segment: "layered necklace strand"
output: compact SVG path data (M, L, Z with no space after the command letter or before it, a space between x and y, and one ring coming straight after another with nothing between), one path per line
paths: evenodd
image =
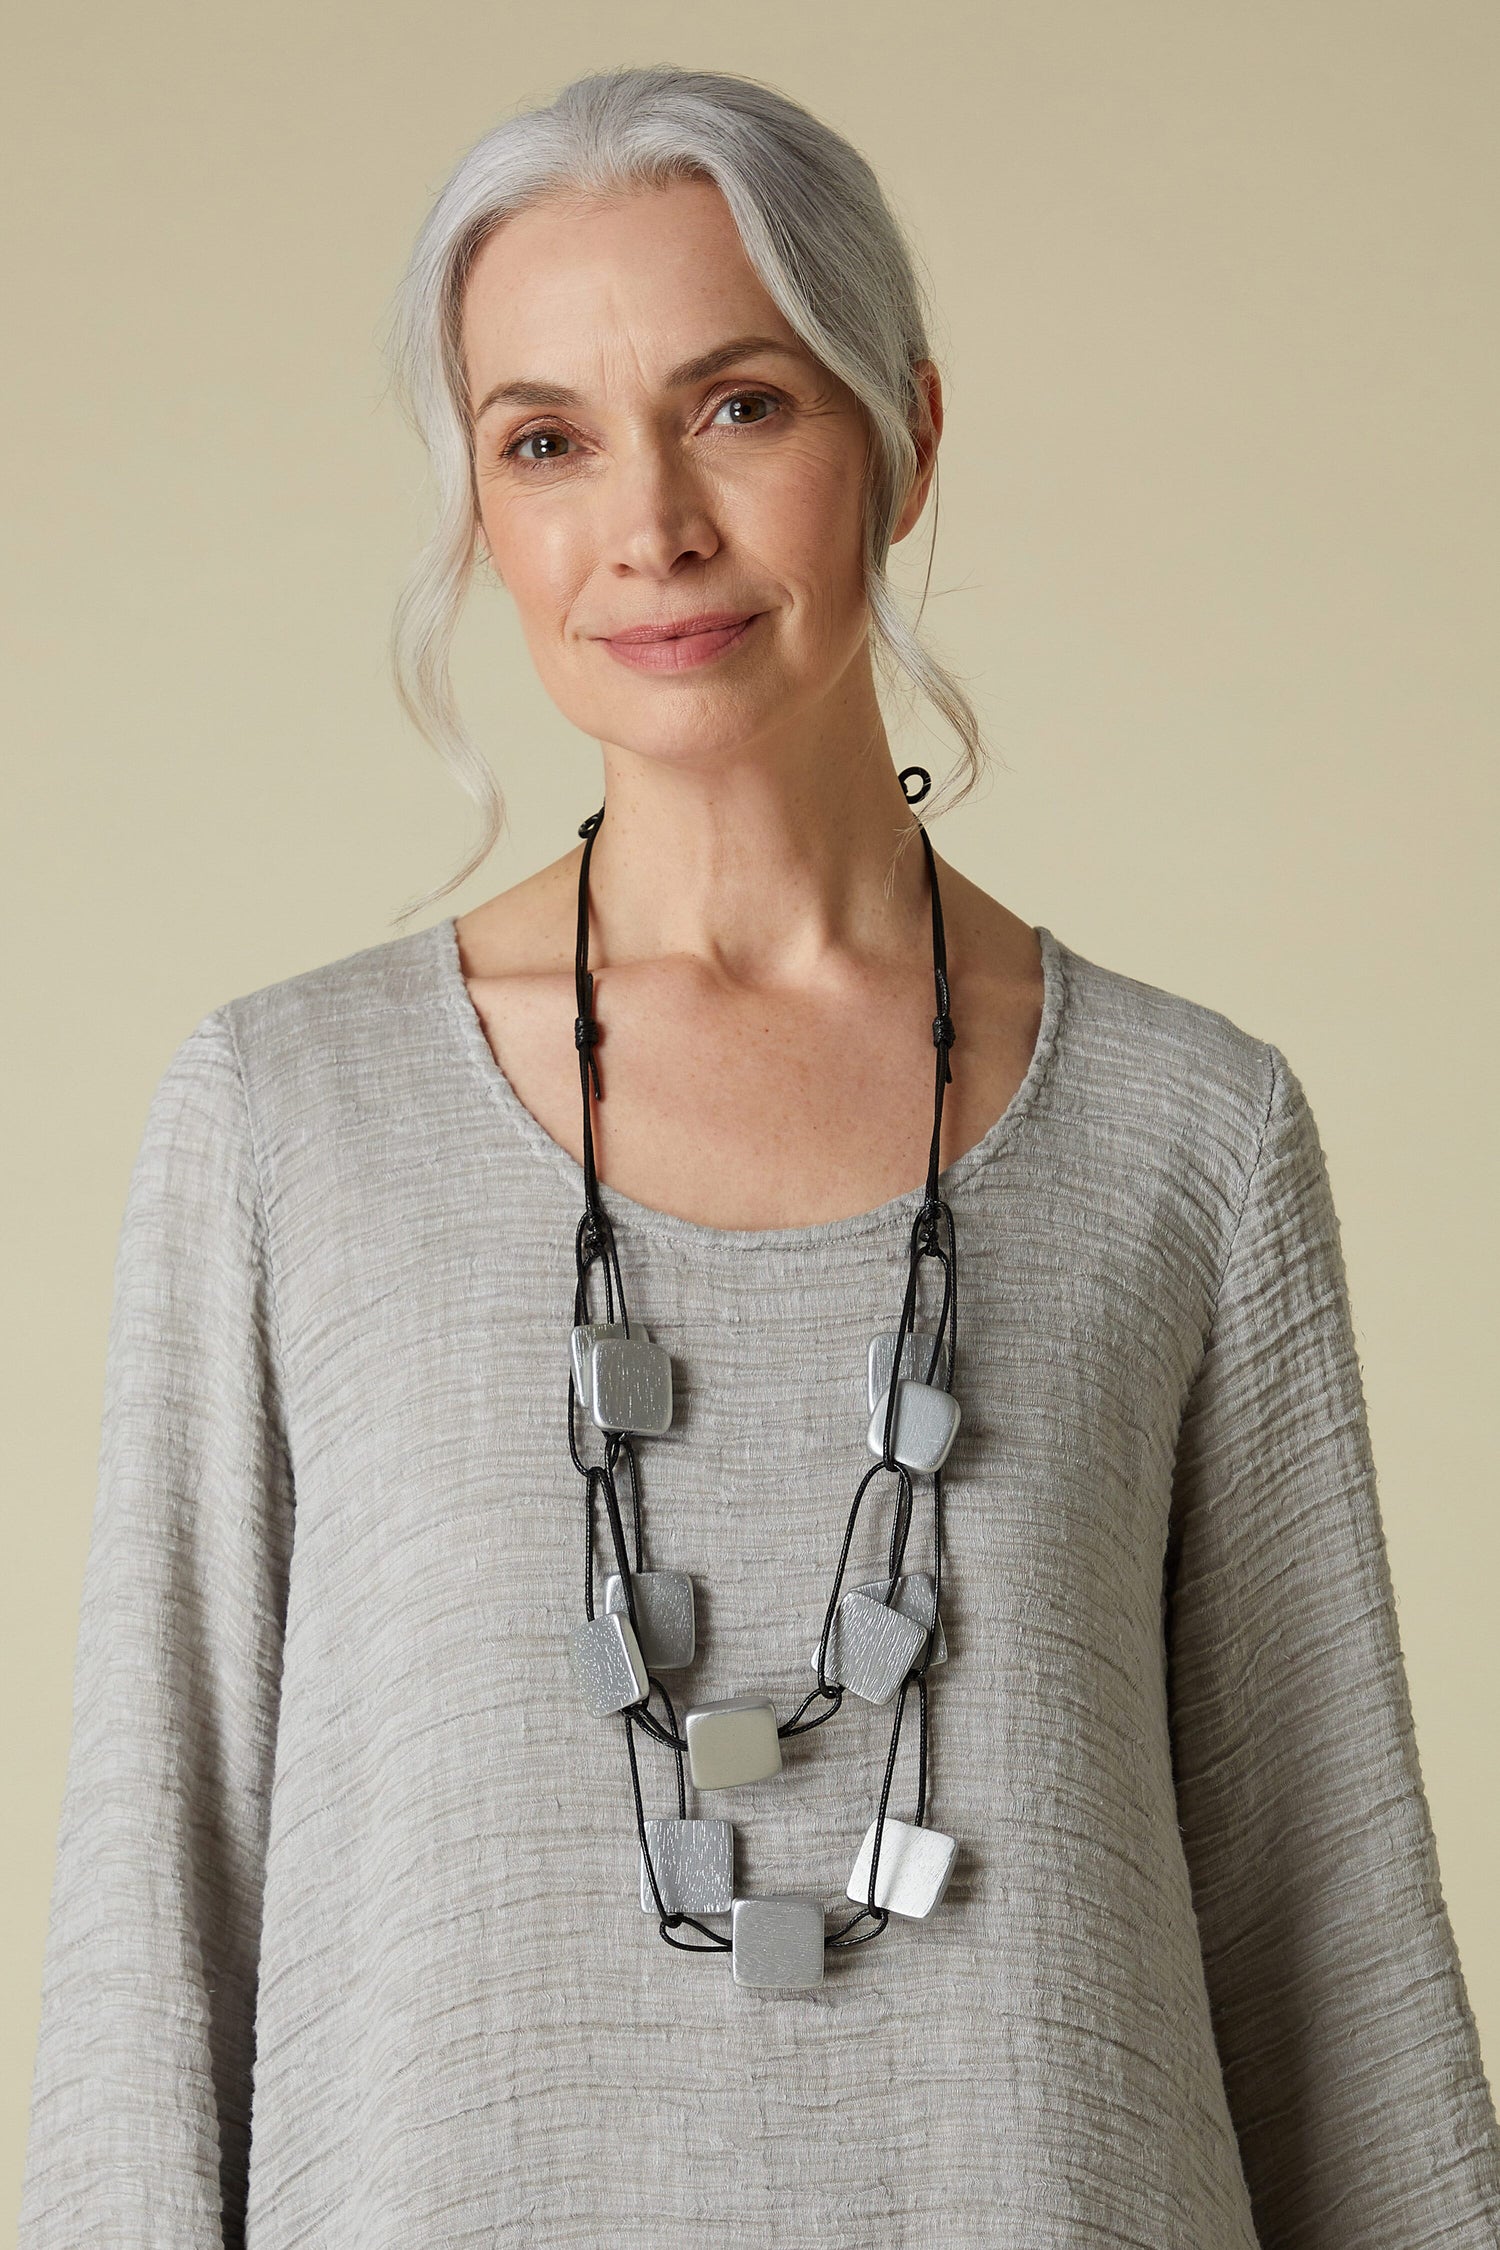
M854 1494L816 1648L810 1657L817 1681L790 1717L779 1722L770 1696L754 1691L688 1708L681 1731L662 1673L688 1667L696 1653L694 1584L687 1573L646 1567L635 1438L664 1433L673 1419L671 1358L627 1312L623 1277L595 1166L590 1097L602 1100L588 943L589 862L604 806L580 825L575 1034L582 1094L585 1206L575 1237L576 1280L568 1389L568 1451L584 1483L584 1621L568 1636L568 1656L577 1691L593 1715L623 1717L639 1842L641 1907L658 1918L658 1936L682 1952L729 1952L736 1984L794 1990L822 1982L826 1950L849 1948L883 1934L892 1917L925 1922L944 1895L958 1842L926 1825L929 1669L947 1657L941 1621L942 1468L960 1421L952 1386L957 1324L956 1245L952 1210L938 1189L942 1109L953 1037L937 868L925 825L918 820L931 891L936 1067L933 1123L924 1195L911 1227L905 1292L896 1329L872 1337L866 1362L866 1447L875 1457ZM765 1780L782 1770L781 1741L825 1723L848 1693L895 1709L876 1815L859 1846L845 1891L859 1910L829 1929L821 1897L801 1893L737 1894L733 1826L727 1819L688 1817L687 1780L701 1793ZM842 1593L845 1569L866 1491L881 1474L896 1477L885 1575ZM637 1730L672 1750L676 1766L676 1815L647 1817L637 1757ZM919 1715L916 1805L910 1823L887 1813L908 1691L916 1685ZM932 1477L932 1572L903 1571L916 1474ZM936 1329L916 1329L921 1266L928 1259L942 1268L942 1300ZM602 1499L615 1561L598 1611L594 1590L596 1505ZM601 1441L602 1458L585 1461L578 1448L578 1404ZM924 769L913 765L899 775L908 804L918 803L932 785ZM603 1272L604 1318L591 1318L588 1276L597 1263ZM616 1477L628 1464L632 1538L627 1542ZM701 1921L703 1914L730 1915L728 1934Z

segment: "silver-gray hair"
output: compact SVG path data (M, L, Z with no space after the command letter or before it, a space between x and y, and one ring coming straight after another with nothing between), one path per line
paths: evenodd
M453 889L483 862L503 831L505 814L490 767L469 739L456 706L449 669L451 642L482 545L476 498L472 424L461 347L462 294L479 247L503 220L552 193L607 193L697 176L714 181L725 199L751 264L796 335L863 405L871 430L864 517L864 573L874 661L890 686L904 678L933 704L960 737L960 762L930 800L923 816L968 794L979 778L985 754L975 711L956 675L925 647L901 612L884 573L892 532L918 469L913 431L926 411L914 369L930 353L923 299L910 252L870 165L848 141L774 88L747 76L660 66L622 68L577 78L547 106L514 115L484 135L454 168L421 228L389 316L385 344L392 388L426 448L437 487L439 518L396 602L389 655L398 700L485 816L482 841L450 880L403 909L402 920Z

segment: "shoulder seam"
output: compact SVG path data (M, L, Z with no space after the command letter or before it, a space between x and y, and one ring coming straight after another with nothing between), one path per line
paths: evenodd
M1281 1074L1277 1051L1271 1043L1262 1041L1262 1051L1270 1069L1270 1086L1243 1197L1232 1228L1209 1314L1207 1334L1212 1335L1239 1234L1251 1201L1260 1171Z

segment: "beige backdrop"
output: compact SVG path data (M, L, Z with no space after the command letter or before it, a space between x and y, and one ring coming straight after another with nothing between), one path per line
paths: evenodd
M113 1243L149 1093L173 1046L219 1001L391 934L395 910L460 863L473 816L397 712L383 669L387 614L426 514L418 450L382 389L374 337L412 235L450 163L483 128L588 66L668 60L765 76L847 131L877 164L930 272L949 396L930 632L969 678L997 756L991 786L937 830L944 855L1092 958L1213 1005L1286 1050L1319 1116L1341 1215L1420 1744L1449 1903L1492 2076L1500 2076L1500 1678L1494 1388L1497 579L1497 203L1500 11L1494 0L1006 0L697 6L556 0L543 12L456 0L139 0L127 9L60 0L13 23L5 102L6 516L7 1042L21 1062L4 1115L10 1217L4 1688L6 1781L0 2209L15 2210L96 1448ZM599 791L599 757L544 702L500 594L478 596L461 639L459 689L511 803L512 830L483 872L419 920L482 898L568 848ZM948 744L919 724L897 746L946 770Z

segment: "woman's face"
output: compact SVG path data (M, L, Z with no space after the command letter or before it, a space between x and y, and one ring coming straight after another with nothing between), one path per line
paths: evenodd
M495 569L514 599L538 674L558 707L589 737L697 765L796 728L868 678L860 531L867 425L853 394L806 351L753 272L725 203L713 184L695 180L594 200L549 200L500 225L481 247L465 290L462 333L482 530ZM708 617L721 623L673 638L631 643L616 638L639 628L681 627ZM896 533L901 537L919 515L931 469L927 460ZM923 366L935 417L941 414L934 372Z

